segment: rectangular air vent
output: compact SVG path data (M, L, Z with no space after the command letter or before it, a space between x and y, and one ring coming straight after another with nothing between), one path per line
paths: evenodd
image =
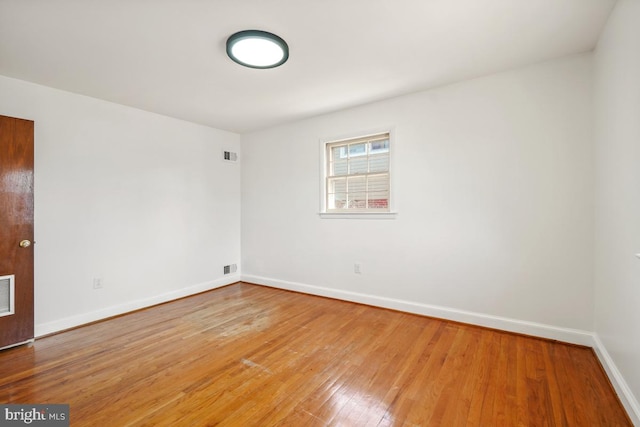
M232 264L230 265L226 265L223 267L224 275L234 273L237 271L237 266L236 264Z
M0 317L14 314L15 294L15 275L8 275L6 276L0 276Z
M223 151L223 160L225 161L232 162L236 162L238 157L237 154L238 153L227 151Z

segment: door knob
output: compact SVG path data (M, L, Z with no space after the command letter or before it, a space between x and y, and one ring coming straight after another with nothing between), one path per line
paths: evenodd
M31 241L26 239L21 241L20 240L19 246L22 248L26 248L30 246L31 245Z

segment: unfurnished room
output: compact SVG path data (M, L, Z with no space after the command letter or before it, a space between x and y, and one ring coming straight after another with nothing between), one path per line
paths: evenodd
M640 426L640 0L278 0L83 0L0 0L0 425L14 426Z

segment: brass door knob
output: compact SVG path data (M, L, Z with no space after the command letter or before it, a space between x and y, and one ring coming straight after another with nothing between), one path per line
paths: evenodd
M21 241L20 240L19 246L22 248L26 248L30 246L31 246L31 241L26 239Z

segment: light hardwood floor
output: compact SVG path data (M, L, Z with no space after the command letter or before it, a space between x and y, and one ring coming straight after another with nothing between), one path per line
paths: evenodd
M591 349L440 320L258 286L240 283L37 340L34 344L0 352L0 403L70 403L71 426L335 426L627 426L631 424Z

